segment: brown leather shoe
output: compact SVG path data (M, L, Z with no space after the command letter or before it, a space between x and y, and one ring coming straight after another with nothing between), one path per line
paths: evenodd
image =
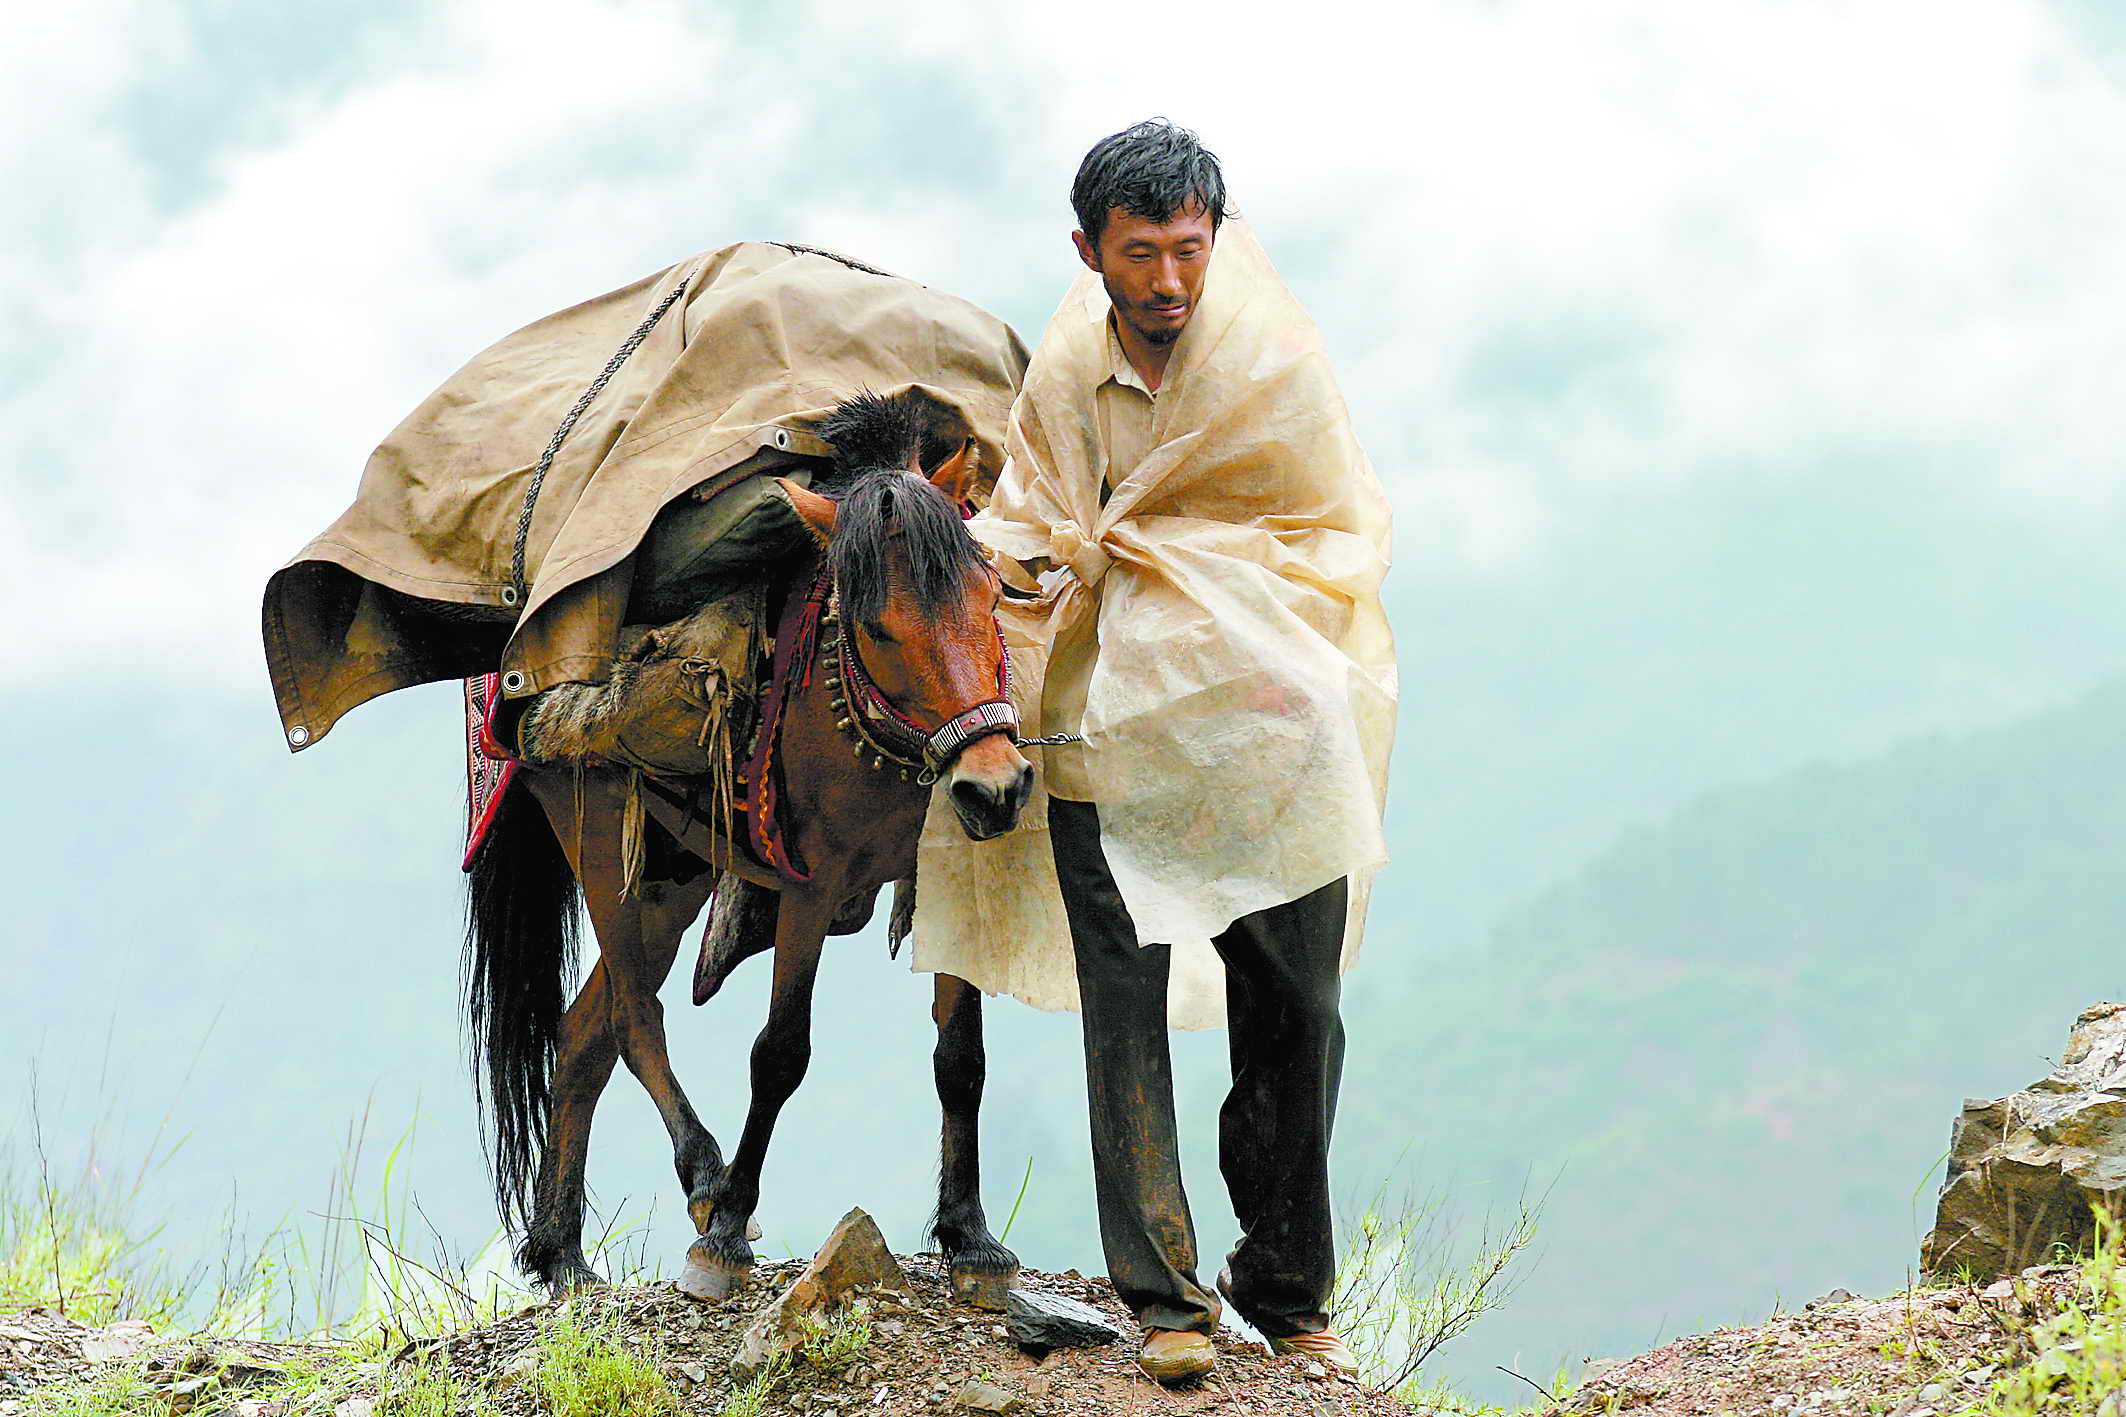
M1359 1366L1357 1358L1345 1341L1331 1331L1298 1334L1287 1338L1274 1338L1269 1340L1273 1353L1301 1355L1316 1360L1347 1376L1356 1377Z
M1355 1354L1341 1338L1327 1330L1316 1333L1305 1333L1282 1339L1272 1338L1267 1340L1273 1353L1302 1355L1316 1360L1349 1377L1357 1376L1359 1364ZM1233 1282L1229 1255L1227 1265L1222 1268L1215 1282L1220 1296L1238 1312L1238 1305L1233 1302Z
M1164 1386L1175 1386L1198 1380L1212 1371L1215 1364L1215 1348L1209 1336L1198 1332L1152 1329L1146 1331L1143 1345L1138 1358L1138 1365L1145 1375Z

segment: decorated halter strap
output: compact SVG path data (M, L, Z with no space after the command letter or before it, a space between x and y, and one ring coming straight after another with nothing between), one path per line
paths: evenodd
M832 640L824 651L827 687L835 694L836 727L855 738L854 751L860 761L869 752L874 770L882 770L890 763L901 770L902 778L926 785L936 782L946 764L962 749L981 738L1000 733L1015 737L1020 720L1010 700L1010 670L1001 630L997 630L999 655L998 695L955 714L934 732L928 732L900 710L868 674L840 608L838 590L829 602L822 623L832 629Z

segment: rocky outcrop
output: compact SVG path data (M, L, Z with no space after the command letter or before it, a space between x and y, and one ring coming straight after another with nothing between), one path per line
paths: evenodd
M2126 1201L2126 1004L2104 1003L2080 1014L2059 1068L2027 1089L1997 1100L1968 1100L1954 1125L1945 1181L1939 1197L1936 1224L1921 1248L1926 1272L1945 1276L1965 1271L1983 1281L2049 1260L2058 1244L2086 1249L2094 1230L2092 1205L2115 1207Z

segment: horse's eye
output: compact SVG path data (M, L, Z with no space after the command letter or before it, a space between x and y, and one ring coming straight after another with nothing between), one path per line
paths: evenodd
M896 644L897 640L881 623L875 622L865 623L863 628L867 636L883 644Z

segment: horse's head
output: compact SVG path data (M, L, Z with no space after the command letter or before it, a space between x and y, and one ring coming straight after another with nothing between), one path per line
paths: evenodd
M973 840L989 839L1011 828L1031 791L1032 769L1012 741L1016 719L1007 713L1005 652L994 615L1000 586L965 527L960 510L972 477L971 445L965 443L926 474L922 461L926 429L920 401L863 395L842 404L820 430L836 450L837 473L821 495L786 481L789 499L824 547L833 572L840 610L834 632L843 647L840 685L852 731L896 748L944 782L962 827Z

